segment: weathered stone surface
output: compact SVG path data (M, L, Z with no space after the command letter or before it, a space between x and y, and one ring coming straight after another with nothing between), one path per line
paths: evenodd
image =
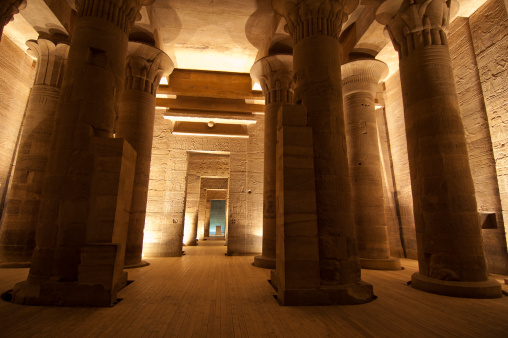
M142 265L143 232L145 221L153 136L155 108L155 97L161 78L171 73L173 69L173 64L169 57L159 49L139 43L129 42L125 89L120 100L119 117L116 126L116 137L124 138L133 146L137 153L136 173L134 187L125 260L125 266L135 266Z
M489 129L489 121L486 110L474 48L467 18L456 18L450 26L449 38L451 59L454 72L462 119L464 125L470 163L475 190L478 211L482 213L488 212L497 215L495 223L491 228L482 230L485 253L489 272L503 274L508 272L508 254L506 248L505 230L496 170L496 163L493 152Z
M14 160L15 150L31 86L32 86L36 70L35 64L31 58L20 50L9 38L4 36L0 42L0 118L4 127L0 129L0 213L3 212L8 181L12 173L12 167Z
M385 204L383 198L383 183L381 175L381 163L375 112L375 96L379 80L387 75L388 67L382 61L365 59L353 61L342 65L342 71L344 98L344 111L348 152L349 170L351 178L352 201L356 232L358 254L362 268L376 268L392 270L400 270L400 264L398 259L391 258L385 220Z
M295 102L304 104L308 111L308 126L312 128L314 160L315 186L317 205L317 219L319 240L320 273L321 285L342 285L360 282L360 264L357 256L354 223L351 207L351 198L343 108L340 60L340 44L338 40L341 25L357 5L356 1L323 1L314 2L306 1L272 1L274 9L288 21L288 29L294 41L293 57L295 78Z
M414 200L414 208L418 247L419 268L420 274L414 274L414 279L421 275L435 280L436 285L441 285L440 281L486 282L488 278L474 194L474 186L470 170L465 138L454 81L446 33L449 22L449 3L434 1L427 3L403 1L400 8L383 6L378 10L378 20L386 25L395 48L399 53L409 163ZM414 287L430 292L436 291L427 284L415 283Z
M29 41L28 44L33 52L37 57L37 71L34 85L31 90L19 142L19 149L9 191L6 198L9 207L4 214L0 231L0 261L7 262L29 263L35 244L35 231L37 226L43 182L55 121L55 114L60 94L60 88L65 68L69 46L65 44L54 44L51 40L40 39L36 41ZM19 205L19 208L12 209L12 205Z
M123 90L127 47L127 32L140 6L140 2L130 1L123 3L121 9L118 2L105 4L102 0L85 0L77 3L78 14L68 58L67 68L62 83L61 98L56 112L55 125L44 183L34 254L27 283L17 285L13 301L20 303L65 305L73 302L77 305L94 305L111 306L117 291L125 277L122 272L132 192L132 185L135 163L135 151L123 139L112 139L118 96ZM97 243L118 245L114 265L108 268L114 275L114 285L98 284L98 289L90 288L90 300L74 298L81 288L79 278L86 278L79 271L81 250L84 245L96 245ZM47 294L33 294L34 289L43 290L46 281L55 279L59 280Z
M482 91L487 115L496 169L503 216L504 221L508 218L508 187L507 172L508 164L506 136L508 131L506 118L508 108L506 104L506 99L508 88L508 71L506 67L507 57L506 51L508 47L508 21L506 1L496 0L489 0L469 18L469 23ZM505 221L505 237L508 232L508 225ZM503 254L498 248L496 255ZM498 237L499 233L495 235L491 233L491 237Z
M290 55L272 55L261 59L256 62L251 69L251 77L260 84L265 97L265 117L264 140L264 176L263 199L263 247L262 255L254 257L254 265L259 267L275 269L276 248L276 154L277 132L277 114L281 105L293 102L293 88L294 84L293 80L292 63L293 57Z

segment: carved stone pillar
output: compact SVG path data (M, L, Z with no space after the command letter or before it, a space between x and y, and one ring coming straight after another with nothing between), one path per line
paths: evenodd
M423 291L453 296L480 298L501 297L501 287L496 281L488 277L483 248L474 188L470 170L465 138L451 64L446 34L450 15L450 3L442 0L405 0L384 3L377 11L377 20L385 25L396 50L398 51L410 169L418 250L419 272L412 275L412 286Z
M390 257L389 245L385 218L381 166L374 100L378 83L381 78L387 75L388 69L387 65L380 61L372 59L373 60L358 60L342 65L342 72L344 96L344 105L347 139L349 166L349 170L351 177L353 210L356 227L358 254L362 268L388 270L400 270L400 259Z
M3 0L0 4L0 40L1 38L4 26L8 24L12 20L14 15L18 13L20 9L26 8L26 0Z
M330 296L331 303L364 303L372 300L372 286L361 281L360 263L357 254L354 222L351 207L351 189L350 185L343 109L339 35L342 23L357 5L358 1L336 0L321 0L317 1L305 0L290 1L286 0L273 0L272 4L277 12L285 17L288 29L294 41L295 101L306 106L308 111L308 126L312 127L314 158L315 184L319 246L319 260L321 285L327 287L327 291L330 295L337 290L349 290L353 288L361 290L351 298Z
M263 202L263 226L262 255L254 257L254 265L258 267L273 269L275 268L276 251L276 154L277 132L277 114L282 104L293 103L293 74L292 70L293 62L293 57L290 55L271 55L263 58L257 61L251 69L251 77L261 85L265 99L264 160L264 179Z
M131 267L147 265L142 260L143 232L145 222L149 177L153 136L156 93L161 77L170 74L174 67L173 62L163 51L151 46L135 42L129 42L128 49L129 55L127 61L125 89L120 99L120 107L118 120L116 128L116 137L126 139L133 147L137 153L136 168L130 214L125 260L124 264Z
M36 237L36 245L27 281L16 285L13 292L13 301L17 303L48 305L66 305L111 306L116 299L117 291L127 282L123 267L136 153L125 140L112 138L119 97L124 85L128 38L127 34L138 13L143 0L76 0L77 16L59 103L44 184Z
M34 84L31 90L26 110L17 158L11 187L7 195L7 207L3 215L0 236L0 262L5 266L28 267L35 245L35 232L39 213L43 182L55 119L55 114L60 96L60 90L69 48L67 44L55 44L51 41L43 39L36 41L30 41L26 43L37 58L37 69Z

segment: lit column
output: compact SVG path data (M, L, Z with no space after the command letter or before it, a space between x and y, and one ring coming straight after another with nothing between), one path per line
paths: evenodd
M501 286L494 280L488 278L472 178L470 170L463 125L461 118L448 47L446 31L448 27L450 15L450 3L442 0L403 0L385 2L377 11L377 20L386 25L395 48L398 51L410 169L418 250L419 272L412 275L412 286L423 291L453 296L480 298L501 297Z
M115 300L118 289L126 284L126 275L123 271L123 263L136 155L131 146L124 140L112 138L118 107L118 99L124 87L128 34L142 4L143 0L76 0L77 15L59 102L44 183L36 236L36 245L27 281L15 285L13 293L13 302L40 305L68 305L111 306Z
M8 24L12 20L14 15L19 13L19 9L23 9L26 5L26 0L4 0L0 2L0 40L1 38L4 26Z
M133 147L137 154L136 167L126 248L125 261L125 266L142 266L148 264L142 260L143 232L145 221L153 136L156 93L161 77L169 75L174 67L170 58L163 51L151 46L135 42L129 42L125 87L120 102L119 116L116 128L116 137L126 139Z
M372 59L373 60L358 60L342 65L342 72L344 96L344 107L348 150L349 168L351 179L353 208L356 230L358 254L362 268L388 270L400 270L400 260L396 258L390 258L390 254L384 210L383 188L374 99L378 83L381 78L387 75L388 69L387 65L380 61Z
M11 187L7 195L7 207L4 212L0 234L0 260L3 264L28 267L35 245L35 232L39 213L43 182L55 119L55 114L60 96L60 89L69 48L67 44L55 44L51 41L43 39L36 41L28 41L27 45L37 58L37 69L34 84L31 90L26 110L17 158Z
M320 0L316 1L304 0L291 1L285 0L273 0L272 4L277 12L285 17L288 29L294 41L294 48L293 52L295 81L295 102L305 105L308 111L308 124L312 129L314 156L315 184L319 246L319 261L321 284L343 290L354 288L359 290L352 299L332 298L334 303L359 303L372 301L372 286L361 281L361 270L356 248L355 228L351 206L351 195L343 108L339 34L341 26L347 17L357 6L358 1L334 0Z
M276 256L276 156L277 130L277 114L282 104L293 103L293 74L292 69L293 63L293 59L292 55L271 55L263 58L257 61L252 67L250 72L253 79L261 85L265 99L264 155L264 179L263 202L263 226L262 255L254 257L254 265L263 268L274 269Z

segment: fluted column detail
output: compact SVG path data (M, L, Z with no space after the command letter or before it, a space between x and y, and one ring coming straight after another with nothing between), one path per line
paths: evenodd
M418 250L419 272L412 275L412 286L423 291L462 297L487 298L501 296L501 286L494 280L489 280L485 260L473 182L470 169L465 137L446 36L446 31L449 21L451 1L435 0L388 1L380 6L376 18L387 27L395 48L399 52L401 81L404 105L404 111Z
M17 263L16 266L23 266L30 261L35 245L35 232L39 213L43 179L47 162L54 125L54 119L60 93L61 85L69 48L67 44L54 44L51 40L41 39L37 41L28 41L27 44L32 52L37 58L37 69L34 84L31 90L27 106L13 178L11 187L7 195L7 207L3 217L0 235L0 260L4 264Z
M358 60L342 65L342 71L344 98L344 107L346 127L349 165L352 189L353 210L356 227L358 254L362 268L389 270L400 270L400 259L390 257L389 245L385 217L381 163L374 100L379 80L387 75L388 69L387 65L379 60L371 60Z
M356 249L356 242L353 215L351 209L351 189L349 179L348 163L343 110L339 35L341 25L350 13L356 8L358 1L352 0L273 0L272 5L279 14L283 15L288 23L288 29L295 42L293 51L295 82L295 101L306 106L308 114L308 126L312 127L319 247L320 280L322 285L339 290L347 290L354 286L361 290L351 299L332 297L331 303L360 303L372 300L372 287L361 281L361 271Z
M276 154L277 132L277 113L281 106L293 102L293 59L292 55L271 55L263 58L257 61L251 69L251 77L261 85L265 99L264 158L264 179L263 202L263 228L262 255L254 257L254 265L260 267L274 269L276 256Z
M26 8L26 0L3 0L0 4L0 40L1 38L4 26L8 24L12 20L14 15L18 13L20 9Z
M143 231L145 222L148 188L152 146L154 123L156 93L161 77L169 75L174 67L173 62L165 53L155 47L135 42L129 42L126 75L125 88L120 100L119 116L116 128L116 137L126 139L137 152L137 156L133 192L131 207L125 259L125 266L140 266L148 264L142 261Z

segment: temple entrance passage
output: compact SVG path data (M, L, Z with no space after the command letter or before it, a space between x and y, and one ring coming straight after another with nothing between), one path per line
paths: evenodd
M211 200L210 210L209 237L216 236L225 236L226 220L225 216L226 208L226 200Z

